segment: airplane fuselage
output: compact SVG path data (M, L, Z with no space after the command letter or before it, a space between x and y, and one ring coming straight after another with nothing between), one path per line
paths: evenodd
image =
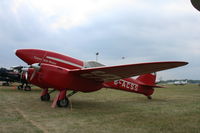
M67 56L57 53L43 50L33 49L21 49L16 51L16 55L24 61L29 65L36 63L40 63L41 67L40 71L36 73L36 74L32 80L30 80L30 78L33 73L34 69L30 68L28 72L29 72L29 82L42 88L54 88L58 90L61 90L66 88L70 90L85 92L89 92L96 91L104 87L112 88L114 89L132 92L139 93L146 95L151 95L153 93L154 89L151 87L139 85L137 80L130 78L122 79L109 82L98 81L94 81L88 78L83 78L77 75L73 74L70 73L69 70L85 69L85 65L83 61ZM107 73L101 75L101 76L108 75ZM96 76L94 75L88 75L91 76Z

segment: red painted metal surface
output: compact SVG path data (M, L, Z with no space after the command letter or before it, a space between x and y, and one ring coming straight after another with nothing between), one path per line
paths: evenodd
M154 83L150 85L145 85L144 82L148 81L146 80L137 80L141 77L140 75L137 79L129 78L116 80L111 82L104 83L105 88L106 87L115 89L120 90L132 92L137 93L143 94L147 96L149 96L153 94L155 85L155 77L157 76L153 75L152 75L153 79L153 80L151 79L150 78L148 82ZM146 75L142 75L142 78L143 77L147 77L152 74L147 74Z
M56 89L60 91L59 95L55 98L52 107L55 107L56 102L59 98L60 101L66 94L66 91L69 90L77 91L88 92L96 91L104 87L112 88L114 89L132 92L143 94L147 96L152 95L156 86L155 83L156 75L152 74L145 74L177 67L182 66L187 64L187 62L156 62L146 63L134 64L115 66L107 66L109 67L104 66L92 68L84 68L84 62L74 58L57 53L43 50L33 49L21 49L16 51L16 55L25 62L30 65L36 63L38 63L39 70L37 71L33 68L28 68L28 78L29 82L42 88L52 88ZM128 78L137 75L141 75L136 79ZM47 91L43 91L43 95L47 93Z
M78 69L82 68L84 64L83 61L81 61L77 59L67 56L57 53L49 51L34 49L20 49L16 51L16 55L25 62L29 65L36 63L42 63L49 64L66 68L71 69Z
M44 88L40 95L41 96L43 96L48 93L48 89L46 89Z

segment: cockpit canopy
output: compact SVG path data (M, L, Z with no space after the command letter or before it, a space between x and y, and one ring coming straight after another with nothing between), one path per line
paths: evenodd
M98 62L94 61L89 61L84 63L84 68L88 68L97 67L106 66Z

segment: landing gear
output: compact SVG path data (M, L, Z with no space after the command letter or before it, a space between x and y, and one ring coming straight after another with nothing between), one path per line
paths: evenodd
M40 99L42 100L40 101L49 101L50 99L50 93L48 92L48 88L46 88L42 90Z
M57 106L60 107L68 107L69 103L69 100L66 96L64 99L60 100L57 101Z
M22 85L20 85L16 88L18 88L18 90L31 91L31 86L29 86L26 82L26 86L25 83L22 83ZM25 86L24 87L24 85L25 85Z
M151 96L147 96L147 97L150 101L152 98Z
M43 95L39 98L41 98L41 101L49 101L50 99L50 94L48 93L44 95Z
M49 92L48 88L46 88L42 90L41 95L40 97L41 101L50 101L50 94L56 90L54 89L50 91Z
M68 98L76 93L77 93L77 91L73 91L67 95L66 96L67 89L64 89L60 90L56 97L55 97L51 106L53 108L55 108L57 104L58 107L68 107L69 103L69 99ZM50 93L54 92L56 90L54 89L50 91L49 92L48 88L46 88L42 90L40 97L41 101L49 101L50 99Z
M76 91L72 91L71 93L64 97L64 99L60 100L57 101L57 106L60 107L68 107L69 103L69 99L68 98L78 92Z
M73 91L69 94L66 96L66 91L68 90L64 89L62 90L60 90L60 91L54 99L54 100L51 107L54 108L55 108L57 104L58 107L68 107L69 103L69 99L68 98L76 93L77 93L77 91Z

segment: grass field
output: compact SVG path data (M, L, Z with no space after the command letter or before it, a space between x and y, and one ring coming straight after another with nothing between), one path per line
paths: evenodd
M11 87L0 87L0 133L20 133L24 132L35 133L45 132L60 133L134 133L200 133L200 87L197 85L178 86L170 85L165 88L158 89L157 88L152 100L148 100L144 96L132 93L108 89L103 89L93 93L78 93L71 97L72 108L58 108L52 109L50 106L52 102L41 102L39 98L40 89L35 89L30 92L19 91Z

